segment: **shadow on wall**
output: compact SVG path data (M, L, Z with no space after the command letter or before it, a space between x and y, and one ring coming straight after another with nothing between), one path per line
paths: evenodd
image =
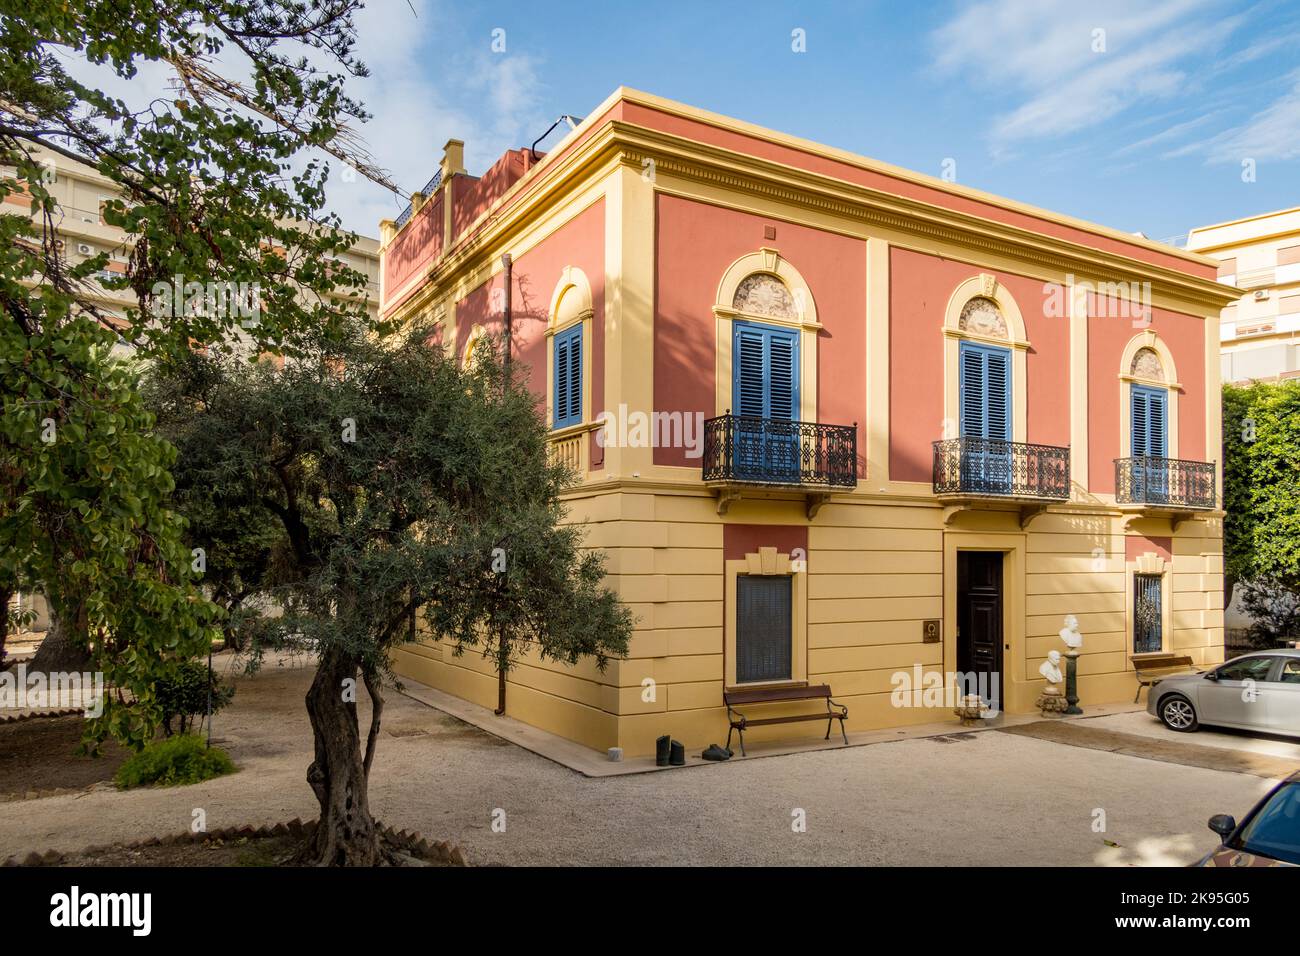
M705 420L715 417L716 347L714 322L701 323L696 316L678 312L666 316L668 327L678 330L684 334L655 334L653 364L653 411L691 415L702 415ZM688 455L688 447L660 444L654 448L653 460L656 465L700 467L701 457ZM650 301L634 301L627 304L635 315L652 315L654 306Z

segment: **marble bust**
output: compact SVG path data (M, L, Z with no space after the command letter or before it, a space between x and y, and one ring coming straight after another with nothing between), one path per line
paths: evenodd
M1071 614L1064 618L1064 626L1059 632L1060 637L1070 651L1076 651L1081 647L1083 640L1082 636L1078 630L1078 621L1075 615Z
M1054 649L1048 652L1047 658L1039 668L1039 673L1047 682L1044 694L1055 695L1060 693L1059 685L1063 680L1063 675L1060 667L1061 659L1061 653Z

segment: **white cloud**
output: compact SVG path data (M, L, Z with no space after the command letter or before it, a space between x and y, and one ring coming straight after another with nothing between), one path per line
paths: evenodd
M1202 142L1190 144L1170 155L1204 153L1209 163L1239 163L1247 158L1257 161L1300 159L1300 78L1288 92L1278 98L1268 107L1252 116L1247 122Z
M374 116L358 130L376 161L408 193L421 187L436 172L447 139L464 139L469 172L482 172L508 148L528 144L550 124L540 106L539 60L522 53L492 53L490 34L476 39L472 45L447 41L446 25L452 22L455 8L440 9L430 0L412 0L416 13L402 0L393 0L365 8L357 18L358 55L372 71L370 77L353 82L349 88ZM407 197L397 197L357 176L353 183L342 182L341 170L333 171L327 190L331 210L338 213L346 226L366 235L377 236L380 218L394 218L406 204Z
M1121 0L1103 0L1085 5L1065 0L984 0L967 6L931 37L941 76L967 79L1022 99L1021 104L992 120L991 142L996 153L1016 143L1070 134L1102 124L1137 103L1172 97L1184 90L1198 58L1216 51L1241 22L1241 17L1215 19L1213 0L1164 0L1140 10Z
M360 176L346 173L339 161L325 156L331 167L326 209L338 214L346 227L366 236L377 236L379 219L396 217L406 204L410 193L424 185L437 169L445 142L452 137L466 141L466 164L471 172L482 172L508 148L528 144L552 122L551 110L542 108L541 60L529 54L492 52L490 34L468 43L453 40L456 6L441 8L436 0L379 0L361 10L356 19L357 41L355 53L370 69L369 77L349 79L346 92L364 105L373 118L355 128L374 160L406 194L399 197ZM82 81L125 100L133 109L142 107L156 97L173 98L171 67L158 63L141 63L137 77L127 81L70 53L66 56L67 68ZM309 59L325 70L335 68L317 52L304 50ZM242 57L232 57L227 62L242 62ZM243 67L228 68L237 75Z

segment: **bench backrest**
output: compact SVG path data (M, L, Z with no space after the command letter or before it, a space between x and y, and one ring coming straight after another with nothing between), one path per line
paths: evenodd
M832 692L828 684L783 688L779 687L731 691L724 692L724 702L729 705L754 704L787 701L830 698Z
M1183 667L1194 668L1194 663L1191 657L1170 655L1166 656L1146 658L1134 662L1135 672L1145 672L1169 668Z

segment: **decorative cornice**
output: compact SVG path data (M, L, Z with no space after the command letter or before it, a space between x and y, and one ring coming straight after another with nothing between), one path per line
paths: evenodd
M401 316L442 295L459 282L466 268L490 267L492 252L564 201L616 167L655 171L675 178L769 199L797 208L809 209L850 222L1037 265L1055 272L1078 275L1079 280L1151 282L1153 290L1204 309L1207 315L1240 298L1240 290L1170 268L914 199L619 120L611 120L552 164L538 166L482 217L424 274L424 285L393 309L389 317Z
M638 126L612 121L619 142L627 145L619 161L639 169L652 159L655 170L683 179L763 196L789 205L817 210L837 217L1043 265L1055 271L1095 276L1102 281L1145 281L1218 312L1224 304L1239 299L1241 291L1170 268L872 188Z

